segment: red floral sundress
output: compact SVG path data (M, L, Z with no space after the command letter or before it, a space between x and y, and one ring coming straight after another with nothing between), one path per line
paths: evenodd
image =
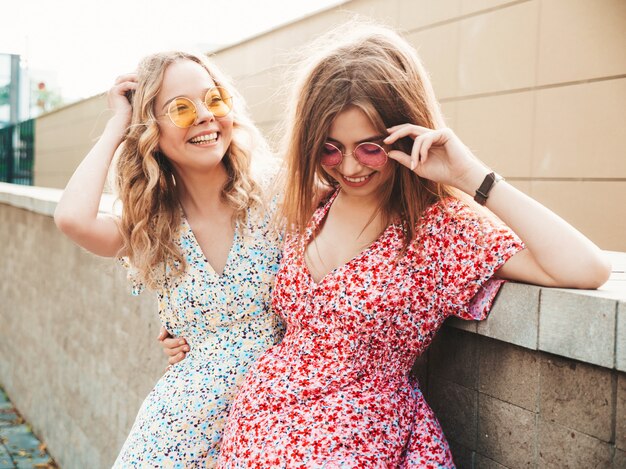
M224 468L445 468L454 466L448 445L438 422L410 374L414 361L427 347L445 319L452 315L467 319L485 319L502 281L492 278L495 271L524 246L518 237L507 227L479 216L461 201L450 198L440 201L426 209L419 222L417 235L401 257L405 229L399 224L391 224L376 241L352 260L330 272L318 284L313 280L304 261L304 251L336 196L336 191L316 212L303 236L288 236L273 293L273 308L287 323L287 332L282 342L272 347L251 367L229 414L218 465Z

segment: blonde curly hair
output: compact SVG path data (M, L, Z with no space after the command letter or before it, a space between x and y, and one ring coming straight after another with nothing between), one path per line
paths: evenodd
M244 101L227 79L206 57L184 52L176 51L153 54L143 59L138 66L138 85L132 100L133 109L131 121L117 161L115 183L123 207L120 225L124 243L120 255L127 256L139 280L149 288L155 289L160 285L169 267L169 275L176 277L185 271L186 265L184 258L175 241L181 222L181 209L177 194L175 173L167 157L159 149L159 129L154 109L155 100L161 89L165 72L169 65L180 60L190 60L204 67L216 85L226 87L233 96L233 132L232 141L222 161L228 174L228 179L222 190L222 197L234 210L234 219L241 222L239 226L246 226L247 208L262 202L260 188L251 175L251 153L268 153L267 144L249 117Z

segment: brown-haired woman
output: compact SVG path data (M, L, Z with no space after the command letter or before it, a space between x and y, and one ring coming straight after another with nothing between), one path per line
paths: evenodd
M611 269L598 248L563 220L504 181L474 157L450 129L446 129L428 79L414 50L401 37L385 28L347 24L325 39L319 53L305 66L295 94L289 138L285 146L288 178L282 211L288 232L272 298L273 308L288 324L284 341L268 350L251 368L234 403L226 428L218 466L226 468L265 467L384 468L407 467L454 467L442 430L409 373L416 357L424 351L445 318L485 319L503 278L554 287L595 288L605 282ZM478 211L472 196L500 219ZM321 185L328 193L320 205L314 204Z
M260 175L252 174L251 163L269 154L266 144L248 118L244 102L225 78L205 57L184 53L158 53L143 59L136 74L121 76L109 93L109 106L115 111L101 137L71 178L54 215L59 228L80 246L98 255L124 258L137 294L145 286L157 291L160 320L168 331L188 341L177 348L190 353L186 360L171 367L144 401L134 425L115 463L115 467L213 467L216 463L223 428L233 396L245 372L256 357L281 337L281 323L269 310L269 290L280 259L280 237L269 226L273 205L264 200ZM98 215L99 202L113 155L120 144L116 183L123 207L121 218ZM135 95L131 106L127 98L128 91Z

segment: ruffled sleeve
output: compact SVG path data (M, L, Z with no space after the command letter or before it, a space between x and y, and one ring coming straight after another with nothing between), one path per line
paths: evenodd
M493 277L494 273L511 257L524 248L524 244L512 230L502 223L485 215L479 215L466 204L457 200L453 200L444 205L444 222L441 233L444 238L443 243L441 284L439 306L446 316L455 316L468 320L481 320L486 318L497 294L504 281Z
M136 296L140 294L144 291L145 287L144 283L140 280L138 271L130 262L127 256L117 258L119 264L126 269L127 273L127 278L131 284L131 295Z

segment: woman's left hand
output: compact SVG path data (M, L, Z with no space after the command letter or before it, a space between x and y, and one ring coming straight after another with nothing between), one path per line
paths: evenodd
M391 150L388 156L409 168L421 177L458 188L467 191L468 179L478 171L487 175L487 169L472 153L454 133L450 128L444 128L435 130L412 124L401 124L388 129L389 135L383 142L390 145L402 138L409 137L414 140L412 150L410 155L398 150Z
M526 248L513 256L499 269L498 274L501 278L541 285L571 288L597 288L605 282L610 274L611 267L598 247L552 212L507 183L498 183L489 195L487 208L514 231L526 243ZM410 155L398 150L393 150L388 153L390 157L412 170L421 177L455 187L472 196L490 170L481 163L453 132L447 128L434 130L411 124L403 124L387 129L390 133L383 143L392 144L401 138L411 137L414 141Z
M158 335L157 339L162 345L164 354L169 357L168 360L169 365L173 365L185 359L187 352L189 352L190 348L185 339L173 337L165 327L161 326L159 335Z

